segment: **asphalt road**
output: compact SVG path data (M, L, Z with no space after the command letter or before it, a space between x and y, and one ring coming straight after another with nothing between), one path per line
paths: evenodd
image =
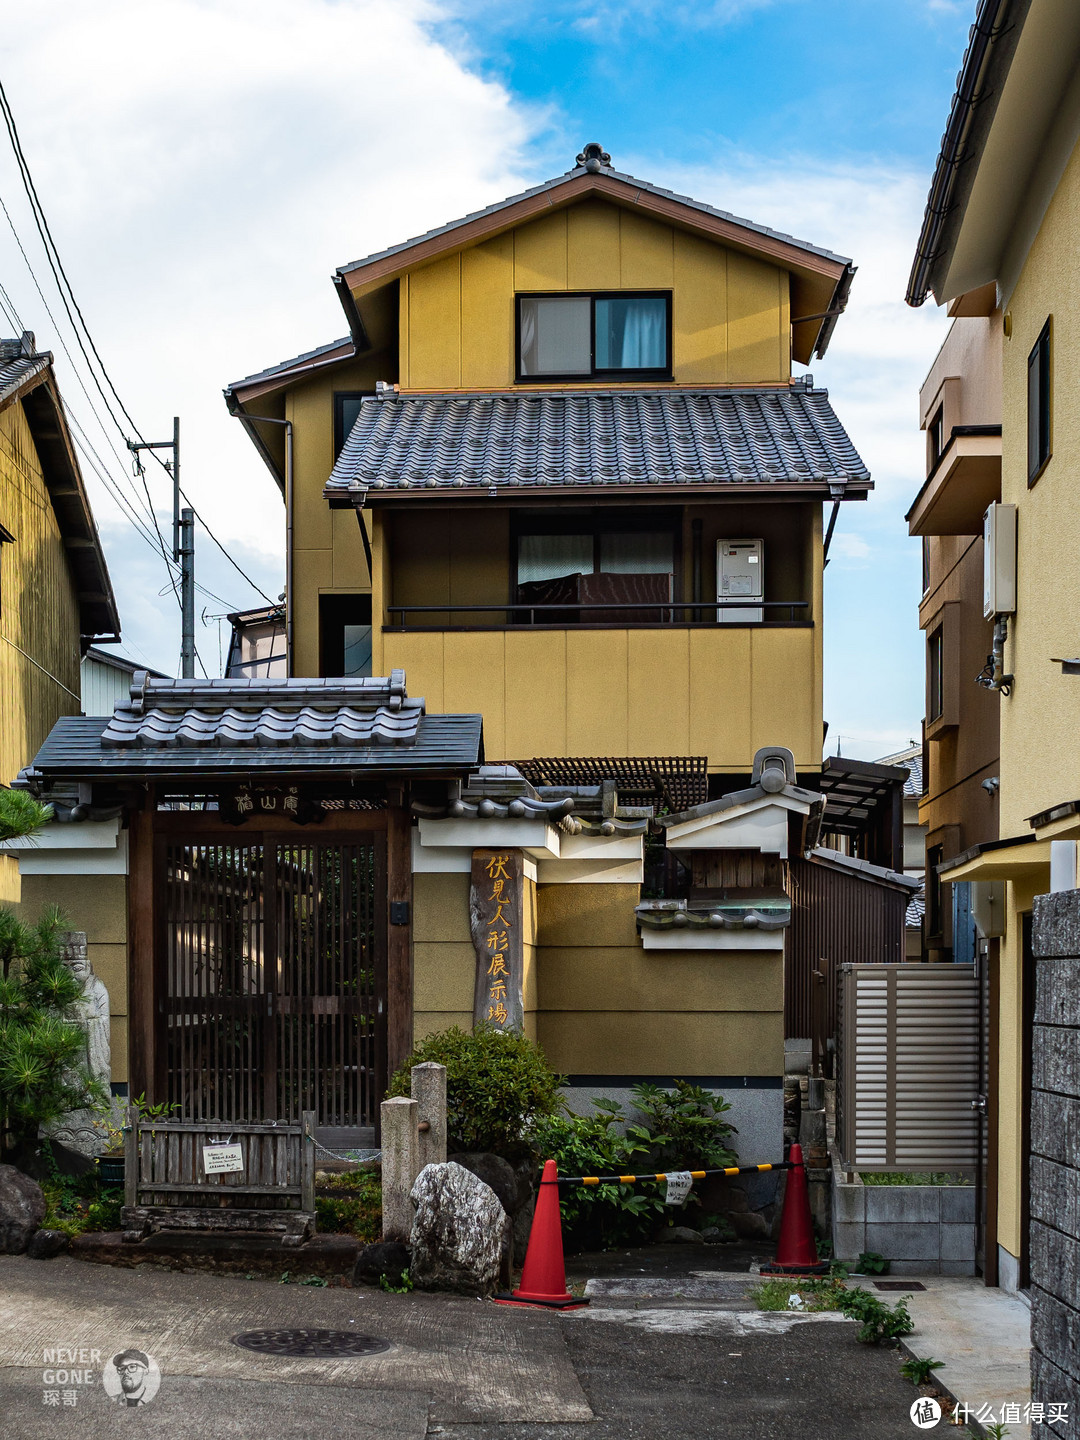
M64 1257L47 1263L0 1256L0 1433L8 1440L112 1440L119 1433L156 1440L424 1440L431 1435L470 1440L700 1440L891 1440L918 1435L908 1416L915 1389L899 1375L899 1355L858 1345L850 1322L761 1315L740 1298L708 1299L708 1281L675 1295L603 1295L586 1311L560 1315L443 1296L283 1285L269 1281L90 1265ZM382 1354L334 1360L262 1355L236 1347L231 1337L246 1329L322 1326L375 1335L390 1342ZM156 1358L163 1378L153 1402L140 1408L119 1407L102 1389L101 1368L118 1350L133 1346ZM44 1379L58 1364L44 1355L59 1348L101 1351L92 1379L75 1385Z

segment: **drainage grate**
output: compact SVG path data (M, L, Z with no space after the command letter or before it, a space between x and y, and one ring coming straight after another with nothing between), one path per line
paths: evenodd
M874 1287L882 1291L904 1291L911 1292L922 1291L926 1289L925 1285L917 1281L908 1282L897 1280L886 1280L882 1281L874 1281Z
M380 1353L390 1350L390 1342L377 1337L330 1329L265 1329L245 1332L232 1337L233 1343L242 1348L260 1353L283 1356L336 1357L355 1357Z

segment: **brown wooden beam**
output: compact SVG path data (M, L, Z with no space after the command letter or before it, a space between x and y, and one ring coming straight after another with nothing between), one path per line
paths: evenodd
M145 1094L151 1104L157 1099L154 1093L155 1028L154 1021L153 967L155 943L153 879L154 875L153 788L148 786L143 810L131 812L129 823L128 932L129 1092L133 1098Z

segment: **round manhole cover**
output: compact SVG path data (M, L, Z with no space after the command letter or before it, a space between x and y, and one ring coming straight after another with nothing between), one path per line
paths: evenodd
M266 1329L244 1332L233 1337L233 1343L242 1348L261 1353L284 1356L332 1357L354 1357L381 1353L390 1349L390 1342L380 1338L344 1331L321 1329Z

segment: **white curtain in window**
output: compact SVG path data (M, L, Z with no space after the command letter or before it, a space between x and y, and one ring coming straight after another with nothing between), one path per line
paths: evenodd
M521 325L521 374L526 376L588 374L591 369L591 301L586 297L541 297L522 299L520 303Z
M663 369L667 362L667 305L662 298L612 298L596 300L596 364L598 369Z
M592 574L593 570L593 535L525 535L518 539L518 584L550 580L578 573Z

